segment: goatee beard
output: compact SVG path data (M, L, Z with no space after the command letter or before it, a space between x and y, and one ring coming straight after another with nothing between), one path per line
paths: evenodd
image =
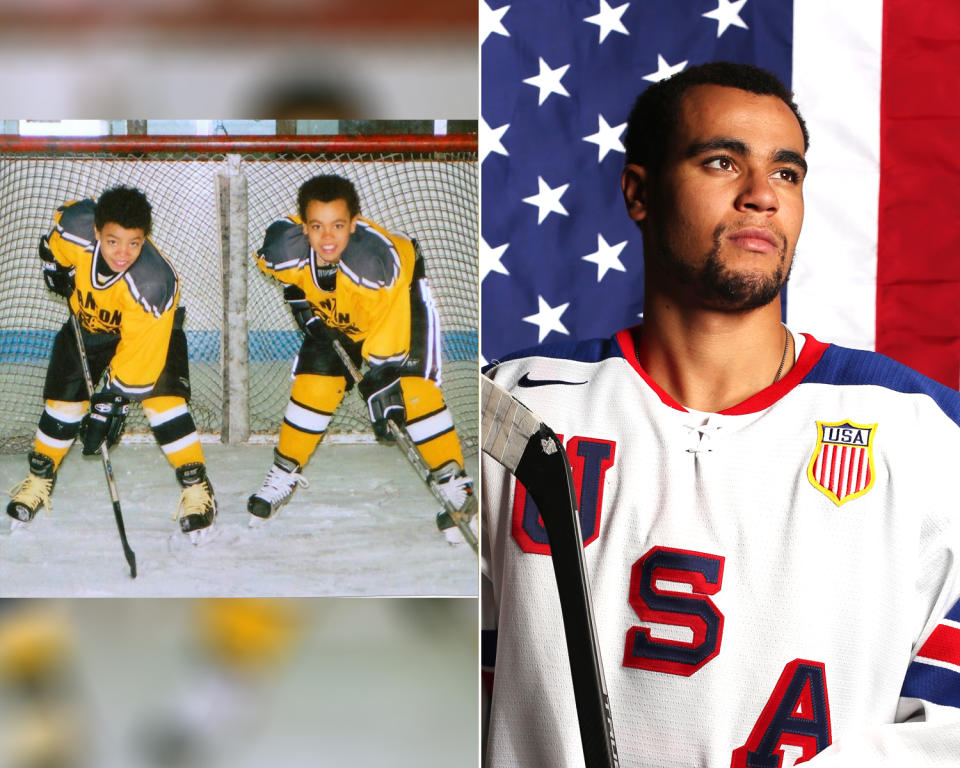
M699 298L709 306L733 311L748 310L768 305L776 298L789 278L789 270L784 274L787 249L786 239L780 232L774 232L780 242L776 269L772 272L736 272L726 267L719 254L728 227L720 225L713 232L713 246L707 254L699 268L680 260L667 245L661 245L657 260L665 272L681 285L690 287ZM728 228L735 231L741 227L736 225Z

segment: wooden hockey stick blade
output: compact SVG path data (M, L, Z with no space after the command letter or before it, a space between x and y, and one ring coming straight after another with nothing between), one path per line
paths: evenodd
M125 558L130 570L130 578L136 578L137 574L136 557L127 540L120 502L112 467L107 450L106 440L101 446L101 453L106 477L111 498L115 519Z
M106 439L100 446L102 462L114 513L116 523L124 555L130 569L131 578L136 578L137 572L135 554L129 544L126 536L118 492L109 456ZM71 310L70 315L88 395L92 397L94 386L88 363L80 324L76 315Z
M508 392L485 376L481 376L481 418L482 450L513 473L536 503L548 537L559 596L586 768L611 768L619 765L608 696L604 676L591 600L575 493L568 458L560 440L537 416Z
M436 499L454 522L464 539L476 554L479 550L479 543L467 521L461 513L446 497L429 468L420 455L415 443L404 427L388 420L387 425L397 445Z
M387 420L387 427L396 444L431 492L457 527L463 537L475 554L479 554L479 543L462 511L456 508L441 490L430 469L420 454L406 428L391 420ZM358 384L362 378L361 372L338 340L333 340L332 345L355 383Z

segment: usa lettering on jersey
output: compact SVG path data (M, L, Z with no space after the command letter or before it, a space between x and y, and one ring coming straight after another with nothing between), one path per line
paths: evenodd
M864 495L874 486L875 478L873 451L873 441L878 424L862 425L848 421L840 422L817 422L818 436L817 445L808 468L808 478L813 485L838 506Z

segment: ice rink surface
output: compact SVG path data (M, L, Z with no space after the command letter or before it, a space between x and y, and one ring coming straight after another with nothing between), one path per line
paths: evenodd
M272 462L272 444L204 444L206 463L219 505L216 533L200 546L193 546L172 519L181 493L172 469L154 442L116 445L111 454L129 544L136 554L138 577L132 580L122 551L100 457L83 457L75 445L58 472L50 513L42 510L30 525L11 532L7 515L0 522L0 583L5 597L476 596L478 587L478 558L466 544L450 546L434 524L438 504L398 449L375 444L325 443L318 448L304 472L310 488L299 488L277 516L258 528L249 528L246 498L260 486ZM9 488L27 476L25 455L0 455L0 487ZM467 472L477 479L477 456L467 457Z

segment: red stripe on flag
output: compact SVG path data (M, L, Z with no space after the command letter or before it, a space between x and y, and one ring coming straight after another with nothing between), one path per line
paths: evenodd
M956 225L957 183L956 145L960 130L960 103L957 86L960 51L960 3L937 0L884 0L882 75L880 110L880 175L877 280L876 349L955 389L960 381L960 266L960 229Z
M863 473L863 458L867 452L862 448L857 448L857 467L853 475L853 492L858 493L863 490L864 486L860 481L860 477Z
M960 665L960 629L945 625L940 625L933 632L918 652L918 656Z
M851 466L849 475L850 479L849 488L849 493L855 493L860 490L859 479L862 454L862 449L855 448L851 457Z
M833 487L833 479L835 476L833 470L837 462L837 446L831 444L830 449L830 466L827 470L827 482L823 483L824 487L828 488L835 493L837 489Z
M838 483L837 494L842 500L849 492L849 462L850 446L844 446L841 451L841 462Z

